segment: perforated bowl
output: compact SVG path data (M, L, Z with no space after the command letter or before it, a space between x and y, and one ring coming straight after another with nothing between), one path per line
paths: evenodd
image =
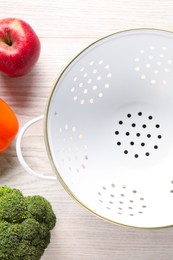
M96 215L111 222L131 226L146 228L166 227L173 224L173 117L173 36L172 32L150 29L141 29L125 31L111 35L100 40L91 45L78 55L63 71L56 82L48 102L45 123L45 137L49 156L57 172L58 177L65 188L77 201Z

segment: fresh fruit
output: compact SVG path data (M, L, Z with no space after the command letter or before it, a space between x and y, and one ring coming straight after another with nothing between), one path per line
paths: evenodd
M12 18L8 18L4 19L0 19L0 71L12 77L22 76L30 72L33 67L36 63L39 57L41 45L38 37L34 31L29 24L24 21L18 19Z
M1 99L0 100L0 153L7 149L15 137L18 131L19 126L17 118L12 109Z

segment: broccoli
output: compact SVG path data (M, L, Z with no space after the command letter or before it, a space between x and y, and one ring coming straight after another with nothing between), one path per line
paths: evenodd
M37 195L33 196L24 197L21 191L5 186L1 186L0 189L0 260L39 260L43 254L50 241L50 230L52 230L55 225L56 221L56 217L52 209L51 205L46 199L42 197Z

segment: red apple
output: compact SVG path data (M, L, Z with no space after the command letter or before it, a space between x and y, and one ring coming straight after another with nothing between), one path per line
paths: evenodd
M18 19L12 18L8 18L4 19L0 19L0 71L12 77L22 76L30 72L33 67L37 61L39 57L40 51L40 42L36 34L29 24L24 21Z

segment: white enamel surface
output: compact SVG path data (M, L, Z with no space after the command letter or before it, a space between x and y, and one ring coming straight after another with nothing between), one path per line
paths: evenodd
M53 161L61 177L70 190L79 201L93 212L111 221L127 225L141 227L157 227L173 225L173 153L173 125L172 121L173 107L173 35L168 32L153 30L133 30L112 35L98 42L91 46L82 53L69 65L61 76L50 98L47 115L47 121L48 143Z

